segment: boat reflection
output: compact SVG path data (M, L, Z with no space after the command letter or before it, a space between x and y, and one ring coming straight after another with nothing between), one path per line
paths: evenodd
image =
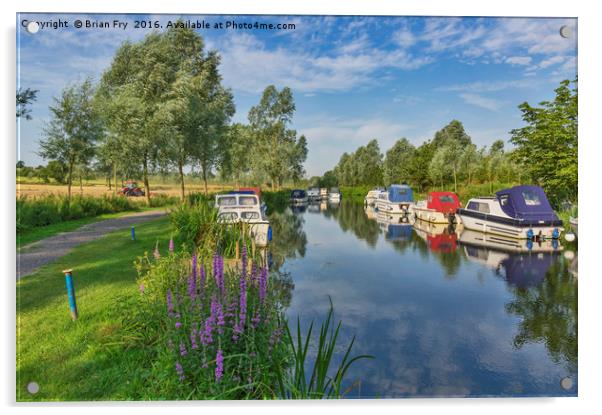
M416 233L419 237L425 241L429 249L434 252L449 253L454 252L457 248L457 235L454 228L449 225L432 223L417 219L414 221L413 226Z
M528 245L526 241L520 241L510 238L505 238L464 229L460 235L459 244L464 247L464 253L469 260L480 263L494 270L496 274L509 284L518 288L525 288L537 286L545 279L548 271L558 259L562 248L557 241L550 240Z
M386 240L393 241L410 241L412 237L412 231L413 229L411 223L409 223L407 215L389 214L384 212L378 211L376 216L376 220L381 230L384 234Z

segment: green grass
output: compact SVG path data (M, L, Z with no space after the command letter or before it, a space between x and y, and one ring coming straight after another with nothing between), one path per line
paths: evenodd
M130 211L116 213L104 214L97 216L77 219L53 224L41 227L29 229L17 234L16 239L17 248L18 250L27 245L52 236L59 234L59 233L70 232L78 229L84 225L104 220L122 217L135 213L136 212ZM155 210L156 208L141 207L138 211L146 211Z
M74 249L71 253L42 268L36 273L17 282L17 401L123 400L140 398L141 385L153 362L152 348L130 338L131 330L121 324L128 300L137 295L136 274L133 264L134 258L154 249L156 241L166 250L169 237L167 217L137 227L137 241L131 241L128 228L118 231L98 240ZM71 321L67 299L64 277L61 271L66 268L72 268L80 318L75 322ZM41 388L36 395L30 395L25 388L29 382L37 382Z

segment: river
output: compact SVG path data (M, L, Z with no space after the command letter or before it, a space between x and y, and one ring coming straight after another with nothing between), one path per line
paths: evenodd
M320 204L291 208L269 215L275 235L271 248L272 269L290 281L292 295L287 301L287 314L293 328L299 315L304 329L312 319L319 323L329 309L329 296L334 306L336 319L343 323L337 358L341 356L352 337L356 336L353 354L371 354L375 359L356 361L347 375L348 398L392 397L577 396L577 305L576 248L547 243L526 249L523 243L504 247L484 240L483 235L422 223L400 223L399 217L379 217L377 213L359 203L344 200L338 205Z

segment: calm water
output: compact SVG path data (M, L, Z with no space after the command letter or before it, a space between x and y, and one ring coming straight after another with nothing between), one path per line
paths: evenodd
M328 295L332 298L336 318L343 321L342 348L356 335L354 354L374 354L375 359L358 361L349 374L349 386L355 382L347 397L481 396L577 396L577 280L575 276L576 256L575 247L548 247L550 252L536 252L544 248L535 246L532 252L519 254L488 246L479 235L464 234L462 238L445 227L429 227L423 223L414 225L400 223L398 218L377 217L373 211L365 212L363 205L344 200L340 206L314 205L271 214L275 240L272 246L273 267L294 285L287 314L292 323L300 315L304 328L312 319L321 320L329 307Z

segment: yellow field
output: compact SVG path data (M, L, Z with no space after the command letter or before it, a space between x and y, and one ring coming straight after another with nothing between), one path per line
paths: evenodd
M54 194L60 195L67 194L67 185L28 183L17 183L16 188L16 192L17 196L22 196L33 197ZM109 195L113 193L106 184L90 183L83 185L81 192L79 185L72 185L72 194L76 195L81 194L95 196ZM156 194L164 194L172 196L180 196L180 188L179 184L156 184L150 183L151 195ZM204 192L204 185L195 183L186 186L185 190L187 194L190 193ZM214 192L233 188L233 186L209 184L209 192ZM144 200L143 196L137 199Z

